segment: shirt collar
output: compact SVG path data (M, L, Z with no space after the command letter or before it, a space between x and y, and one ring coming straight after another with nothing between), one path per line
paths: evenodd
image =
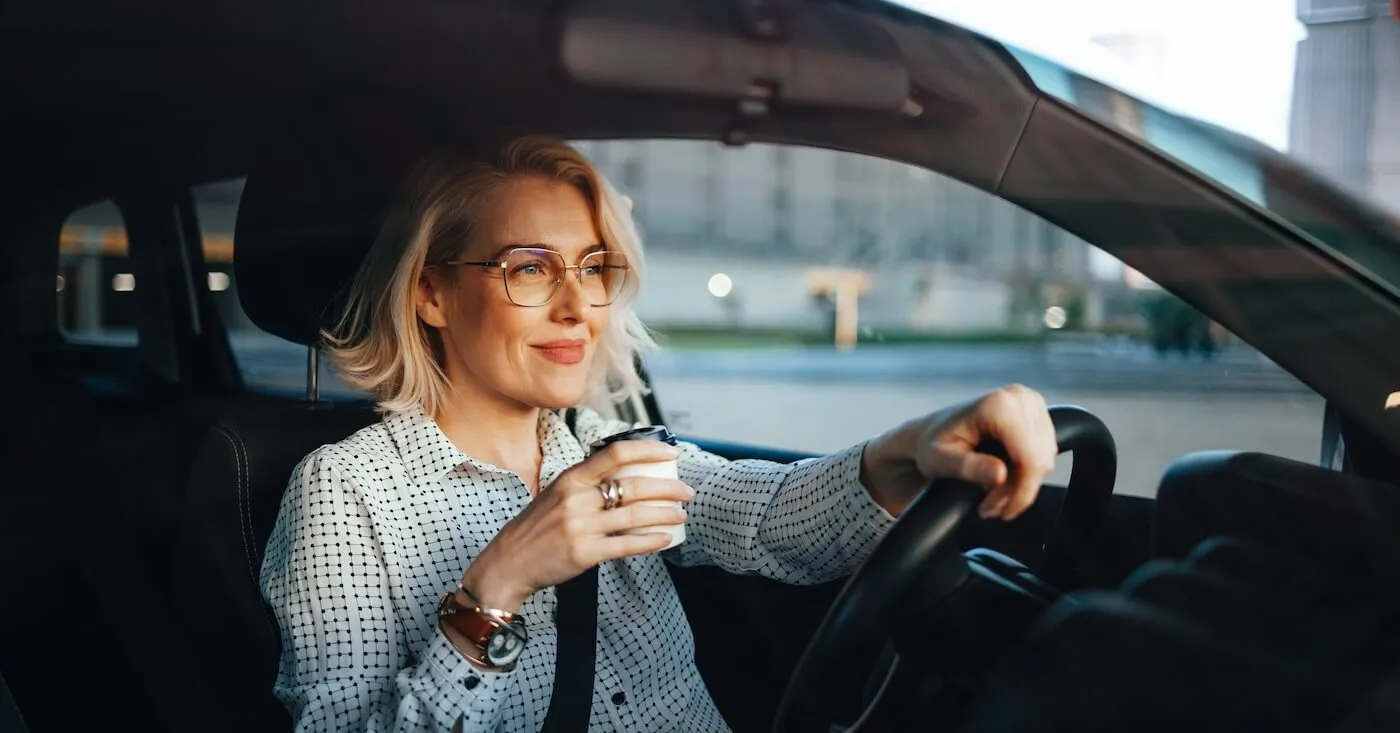
M458 449L441 430L435 420L426 415L420 407L414 407L386 414L384 423L410 476L416 480L437 479L461 465L475 461Z
M508 473L503 469L477 460L459 450L442 431L436 422L416 406L405 410L387 413L384 418L385 426L403 461L410 476L416 480L436 480L463 466L469 466L481 472ZM583 451L578 439L571 434L559 411L543 410L537 431L537 436L544 451L540 479L546 484L552 481L559 473L583 459Z

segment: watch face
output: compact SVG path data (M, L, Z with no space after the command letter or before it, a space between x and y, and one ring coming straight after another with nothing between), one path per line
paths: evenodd
M485 649L486 661L493 665L505 666L513 663L525 648L527 637L523 624L514 623L503 626L492 633L486 642Z

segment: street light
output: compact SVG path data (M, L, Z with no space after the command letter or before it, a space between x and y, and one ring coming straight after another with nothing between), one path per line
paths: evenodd
M729 295L733 289L733 283L731 278L727 275L723 273L715 273L709 280L707 285L709 293L714 297L723 299Z

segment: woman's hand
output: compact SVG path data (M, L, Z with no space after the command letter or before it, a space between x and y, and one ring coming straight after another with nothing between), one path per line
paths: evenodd
M987 486L988 493L978 510L983 518L1014 519L1032 505L1045 478L1053 470L1058 453L1054 427L1042 395L1022 385L1012 385L909 422L868 443L862 461L861 481L876 501L890 513L898 515L932 479L952 478ZM1011 466L993 456L976 452L976 447L989 439L1003 444Z
M679 480L628 476L617 480L623 491L620 506L606 511L600 486L623 467L635 464L673 461L678 455L676 448L657 441L622 441L610 445L562 473L497 534L465 572L461 583L489 607L514 612L537 590L563 582L600 563L614 559L660 551L671 539L665 533L625 534L616 533L647 527L682 524L686 513L672 506L636 504L645 501L689 502L694 492Z

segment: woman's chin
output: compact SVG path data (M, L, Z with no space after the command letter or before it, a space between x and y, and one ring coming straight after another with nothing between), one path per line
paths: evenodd
M534 396L534 406L543 409L553 410L564 409L577 406L583 401L586 395L586 389L581 387L576 389L554 389L537 391Z

